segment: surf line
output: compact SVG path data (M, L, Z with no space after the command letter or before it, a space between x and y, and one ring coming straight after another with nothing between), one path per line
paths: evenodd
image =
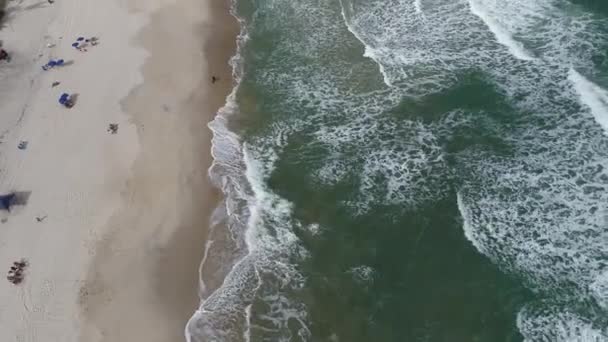
M457 205L459 211L461 215L463 223L462 226L464 234L467 240L469 240L478 252L484 255L489 256L486 252L486 249L474 226L472 221L471 214L467 209L464 203L462 195L459 190L456 195Z
M421 0L414 0L414 4L415 12L418 14L422 14Z
M496 20L492 16L486 12L485 8L481 5L479 0L468 0L469 6L471 13L481 19L484 24L485 24L495 37L498 43L506 47L511 54L518 59L526 61L534 60L535 58L526 50L521 42L516 41L508 31Z
M376 49L366 44L364 40L361 36L349 22L347 17L346 10L344 5L343 0L340 0L341 14L348 31L352 33L354 37L362 43L365 49L363 56L371 59L379 66L379 70L383 77L383 81L388 87L392 87L392 83L389 76L386 71L383 65L379 60L376 53ZM354 11L351 4L350 12Z
M574 87L579 96L579 101L583 106L588 107L595 120L604 130L604 134L608 135L608 91L586 78L571 67L568 78Z

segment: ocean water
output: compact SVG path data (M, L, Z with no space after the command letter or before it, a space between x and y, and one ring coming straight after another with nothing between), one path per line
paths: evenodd
M212 124L214 164L208 174L226 198L213 214L211 235L201 267L201 306L186 326L186 336L192 341L608 341L608 1L592 0L236 0L232 8L241 25L237 55L232 59L236 87Z

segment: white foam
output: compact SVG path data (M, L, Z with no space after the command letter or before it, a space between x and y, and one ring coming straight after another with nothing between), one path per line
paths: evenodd
M388 6L383 1L364 1L355 11L342 0L342 17L348 31L323 8L324 4L275 0L271 6L295 6L295 16L276 20L295 21L315 20L312 30L302 30L307 36L276 47L274 55L290 48L308 58L321 56L329 64L326 53L342 39L354 42L349 33L365 46L364 55L377 63L387 88L367 92L354 89L351 76L360 70L335 70L330 67L300 63L292 69L256 75L256 80L281 92L281 102L286 98L307 109L294 114L286 103L283 117L257 139L242 147L238 136L226 128L227 115L219 115L210 126L214 133L214 166L209 173L227 195L226 212L234 224L228 226L236 241L247 231L244 246L236 246L247 251L231 270L220 288L202 304L199 312L205 312L204 326L213 326L221 321L242 323L245 329L233 332L253 341L270 325L285 328L287 319L300 323L302 335L308 334L306 310L297 302L278 295L274 284L288 284L295 292L304 282L302 276L284 257L288 255L305 258L306 254L292 230L300 225L291 219L291 204L266 187L267 180L282 149L294 134L303 135L330 152L328 158L311 177L326 185L334 185L355 172L361 185L347 204L361 211L380 203L406 206L439 198L451 190L443 182L450 176L434 126L408 119L391 120L385 109L395 108L404 97L422 96L448 87L458 81L455 71L477 68L496 74L495 85L509 95L526 94L526 103L515 103L535 114L537 107L554 116L562 115L559 106L569 99L559 82L565 78L563 64L571 57L546 42L543 53L533 52L553 63L547 67L541 63L518 63L512 56L525 60L534 59L516 38L534 25L520 22L516 12L503 13L505 18L496 17L496 9L478 6L484 26L471 13L475 4L488 4L478 0L470 7L458 1L425 3L423 21L421 0L395 0ZM575 283L578 289L590 288L597 300L604 298L604 284L598 278L597 251L601 249L602 234L589 207L607 198L586 196L582 188L563 176L572 171L597 188L604 186L599 176L589 176L584 169L564 167L574 160L581 165L608 166L601 158L576 159L576 153L589 153L583 145L575 145L579 140L595 146L603 146L583 131L581 139L560 139L562 131L543 132L549 139L525 136L537 146L550 140L552 152L535 156L539 161L514 161L478 154L461 163L473 170L468 175L489 180L471 191L465 184L457 196L457 204L463 218L463 231L474 247L502 267L521 272L535 289L558 288L564 283ZM261 315L251 313L251 301L254 297L268 302L271 310ZM535 24L548 18L537 7L530 7L525 19ZM550 89L567 99L552 107L547 94ZM567 33L561 21L548 21L556 26L557 42ZM264 271L275 275L268 289L262 286ZM325 26L329 21L340 24L344 36ZM232 96L227 103L228 112L239 111ZM530 174L525 168L544 170L541 175ZM520 136L510 137L508 131L500 138L518 140ZM302 227L314 234L318 226ZM492 35L506 48L498 49ZM545 27L542 39L551 38ZM495 193L508 193L512 196L501 197ZM471 37L482 37L481 41L471 41ZM586 233L598 239L584 239ZM516 152L531 150L515 147Z
M209 252L212 246L214 241L210 239L208 239L205 244L205 248L203 258L199 266L199 293L203 294L207 292L207 287L204 280L203 275L202 277L203 272L203 268L208 257Z
M597 123L602 127L608 136L608 91L595 84L573 69L570 69L569 74L569 78L579 96L580 101L584 106L588 107Z
M515 153L512 157L496 156L478 151L472 151L458 163L466 170L463 189L457 193L458 207L463 218L463 231L473 246L504 270L521 276L527 286L539 295L546 295L561 306L568 308L598 303L600 307L606 307L605 251L608 234L604 215L607 209L608 158L606 137L592 128L594 124L579 113L552 114L545 122L551 129L526 126L525 130L515 131L509 140ZM529 341L605 341L605 333L597 329L598 315L602 316L602 310L594 307L586 312L587 317L582 318L561 309L550 307L551 313L524 313L518 326ZM507 138L508 132L501 132L503 138ZM561 124L556 128L554 121Z
M522 334L525 342L547 341L558 342L603 342L608 341L608 329L598 324L594 324L590 319L581 316L564 308L557 307L549 303L536 303L537 307L526 306L518 314L516 322L519 330Z
M501 23L488 14L479 0L469 0L469 6L472 13L481 19L495 36L497 41L508 49L512 55L521 60L533 60L534 58L525 48L521 42L516 41L508 31L508 30L501 25Z
M463 231L465 236L479 252L483 254L485 249L483 244L479 240L477 233L473 226L471 222L471 216L468 211L464 203L463 198L460 192L457 192L457 206L462 218L463 222Z
M255 279L251 276L246 244L243 239L244 221L249 213L244 205L248 190L242 174L244 168L242 156L240 138L227 127L228 118L238 111L236 100L236 94L239 88L243 70L241 52L248 36L244 20L234 13L236 2L232 1L231 13L239 22L241 30L237 38L237 52L230 60L235 86L227 98L224 107L220 108L215 118L207 125L213 133L211 150L214 161L208 172L212 183L222 191L225 197L223 201L213 213L210 230L204 256L199 267L201 298L199 308L189 320L185 328L185 334L188 342L231 340L239 338L238 327L244 319L247 301L255 290ZM209 288L209 280L204 279L204 271L210 272L214 278L220 277L221 283ZM216 229L219 225L223 229Z
M379 61L379 57L380 53L377 52L375 48L367 44L354 27L350 24L349 19L346 12L347 10L352 12L353 10L351 6L347 7L344 6L344 1L340 0L341 12L344 22L347 28L364 47L364 52L363 56L372 59L378 66L383 78L385 84L390 87L392 86L392 82L382 63Z
M321 184L325 186L333 186L337 184L341 180L348 175L350 170L348 166L344 161L345 157L338 154L333 154L323 161L323 165L318 170L315 174L315 179Z
M252 308L252 304L248 304L250 305L247 305L245 310L246 314L246 326L243 333L243 337L245 341L246 342L250 342L251 340L251 325L252 311L251 313Z
M573 1L541 0L530 1L526 0L468 0L472 13L476 10L483 20L503 45L507 46L512 55L516 55L522 58L529 57L540 63L547 62L566 69L571 66L580 70L593 67L593 60L599 55L603 55L608 46L608 32L605 28L608 24L608 18L597 15ZM525 42L525 46L520 43Z
M401 96L409 94L420 96L439 91L457 82L454 72L468 66L488 63L485 55L490 51L484 47L494 44L478 38L472 39L473 35L484 38L483 34L488 30L475 24L468 7L457 1L445 2L433 2L424 7L421 2L410 0L395 0L388 5L382 1L367 1L358 3L354 10L347 0L342 0L342 9L349 29L366 47L367 55L371 56L380 66L386 83L399 88Z
M235 306L239 312L238 316L244 326L243 334L248 340L255 329L259 333L263 331L262 324L269 324L276 328L267 332L272 339L279 340L291 330L288 326L292 320L300 321L301 326L298 330L304 337L310 334L306 325L307 313L305 307L294 299L277 295L277 282L284 289L289 288L295 290L301 288L304 280L293 264L293 259L307 257L306 253L299 245L299 240L292 230L295 224L291 220L292 204L274 193L267 188L266 183L277 157L276 152L263 146L244 144L242 154L246 168L244 172L252 193L248 200L249 213L245 233L245 240L247 247L247 255L233 267L221 288L201 304L202 308L212 305L218 305L213 302L220 299L222 305ZM258 312L254 318L247 310L253 298L258 298L264 301L269 309L266 313ZM254 273L256 281L243 282L242 277ZM223 311L216 319L220 320L227 319ZM249 300L243 301L239 299L245 294ZM259 275L261 269L265 276ZM255 319L257 323L251 323Z
M317 236L323 231L318 223L314 223L306 226L305 225L305 230L307 231L314 236Z
M594 281L589 285L589 289L593 297L599 306L603 308L604 310L608 310L608 271L604 271L597 275Z
M352 275L354 281L364 286L369 286L373 281L375 272L373 268L367 265L361 265L350 268L348 272Z
M414 6L416 13L421 14L422 14L421 0L414 0Z

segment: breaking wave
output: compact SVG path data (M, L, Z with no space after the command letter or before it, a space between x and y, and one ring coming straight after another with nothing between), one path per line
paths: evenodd
M606 76L600 67L608 46L608 22L566 1L430 0L361 1L343 0L336 2L275 0L256 2L256 10L248 18L239 18L242 30L232 64L237 85L212 123L214 163L208 174L226 198L213 215L212 227L201 269L201 306L185 328L190 341L273 340L310 340L312 334L308 308L301 299L308 279L299 266L310 257L300 234L323 235L318 223L304 224L294 216L295 204L269 184L279 165L294 165L308 171L307 185L314 189L333 188L348 182L340 207L356 219L382 205L413 211L427 203L454 198L463 220L464 235L477 250L507 273L518 276L542 299L527 304L518 314L517 327L527 341L602 341L607 339L608 261L608 204L608 92L599 85ZM375 268L360 264L344 271L362 288L374 285ZM232 127L236 117L247 117L255 112L271 113L269 125L251 128ZM256 85L255 97L241 89L247 62L256 64L247 81ZM248 39L259 40L272 37L260 51L244 51ZM451 105L440 106L439 96L452 99ZM479 98L462 97L466 92L479 94Z
M487 13L485 9L478 0L469 0L470 9L473 14L477 16L487 25L489 30L493 33L499 43L507 47L510 52L517 58L523 60L530 60L534 59L526 49L522 43L515 40L507 29L503 25L502 23Z
M574 85L575 89L579 96L581 103L589 109L597 122L605 131L608 135L608 92L584 77L573 69L570 70L569 78Z

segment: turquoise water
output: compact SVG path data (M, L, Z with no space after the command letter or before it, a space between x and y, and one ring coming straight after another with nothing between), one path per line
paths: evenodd
M232 60L238 85L210 127L214 132L214 165L209 173L227 199L214 213L213 229L201 270L203 302L186 329L191 341L608 341L608 7L604 1L575 0L241 0L233 6L243 28L237 56Z

